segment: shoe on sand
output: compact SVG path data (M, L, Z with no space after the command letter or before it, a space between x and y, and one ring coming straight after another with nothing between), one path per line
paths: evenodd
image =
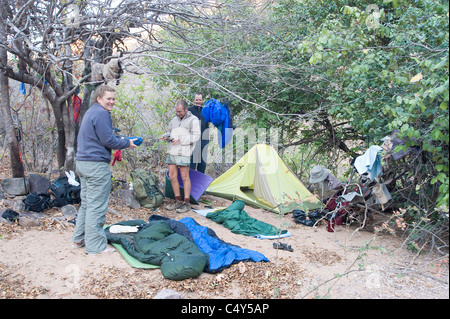
M182 206L177 209L176 210L177 213L185 213L191 210L190 204L189 204L185 202L182 205Z
M182 201L176 201L171 204L167 205L166 208L168 210L175 210L179 208L183 205L184 202Z
M289 245L284 243L275 243L277 242L273 243L273 248L281 250L285 250L288 251L293 252L293 248Z
M84 240L81 240L81 241L77 243L78 242L73 242L72 244L72 248L81 248L85 246L85 244Z

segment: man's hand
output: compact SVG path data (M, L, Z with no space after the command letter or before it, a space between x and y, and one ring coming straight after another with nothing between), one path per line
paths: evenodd
M167 141L171 141L170 136L170 134L168 133L166 133L162 135L161 138L162 140Z

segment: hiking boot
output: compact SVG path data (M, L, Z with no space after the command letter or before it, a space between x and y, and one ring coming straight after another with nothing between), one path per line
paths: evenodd
M175 201L171 204L167 205L166 208L168 210L174 210L180 208L183 204L185 202L181 201L177 201L179 200Z
M182 205L182 206L177 209L176 210L177 213L185 213L190 211L191 209L190 204L189 204L185 202Z

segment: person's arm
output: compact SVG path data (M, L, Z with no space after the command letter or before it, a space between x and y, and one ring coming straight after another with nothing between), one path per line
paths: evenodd
M103 113L96 119L95 124L95 130L101 144L110 149L124 149L129 147L133 144L131 140L126 139L122 139L121 137L113 135L112 120L110 115L108 111L108 113Z

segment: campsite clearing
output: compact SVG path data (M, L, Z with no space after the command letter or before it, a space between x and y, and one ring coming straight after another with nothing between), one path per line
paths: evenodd
M202 273L199 277L178 281L165 280L158 269L133 269L118 252L96 256L86 256L83 249L72 249L70 245L73 227L59 222L54 217L61 213L55 208L47 211L41 226L29 228L17 225L0 224L0 276L1 298L152 298L165 287L180 292L182 298L342 298L348 299L369 298L449 298L448 279L448 263L442 262L438 256L424 254L417 257L402 247L403 240L388 234L376 234L365 231L356 232L354 227L338 226L335 233L328 232L324 224L314 228L295 223L291 214L282 216L245 205L245 210L250 216L280 228L286 229L293 235L279 240L292 246L293 252L273 249L273 240L262 239L236 234L219 224L192 211L182 215L167 211L162 207L154 212L144 209L131 209L110 205L115 213L107 213L107 223L112 224L124 220L123 216L135 219L147 219L153 213L178 220L184 217L193 217L199 224L212 228L220 238L232 244L257 251L265 255L271 262L252 262L235 264L217 274ZM231 206L231 201L209 195L203 195L217 206Z

